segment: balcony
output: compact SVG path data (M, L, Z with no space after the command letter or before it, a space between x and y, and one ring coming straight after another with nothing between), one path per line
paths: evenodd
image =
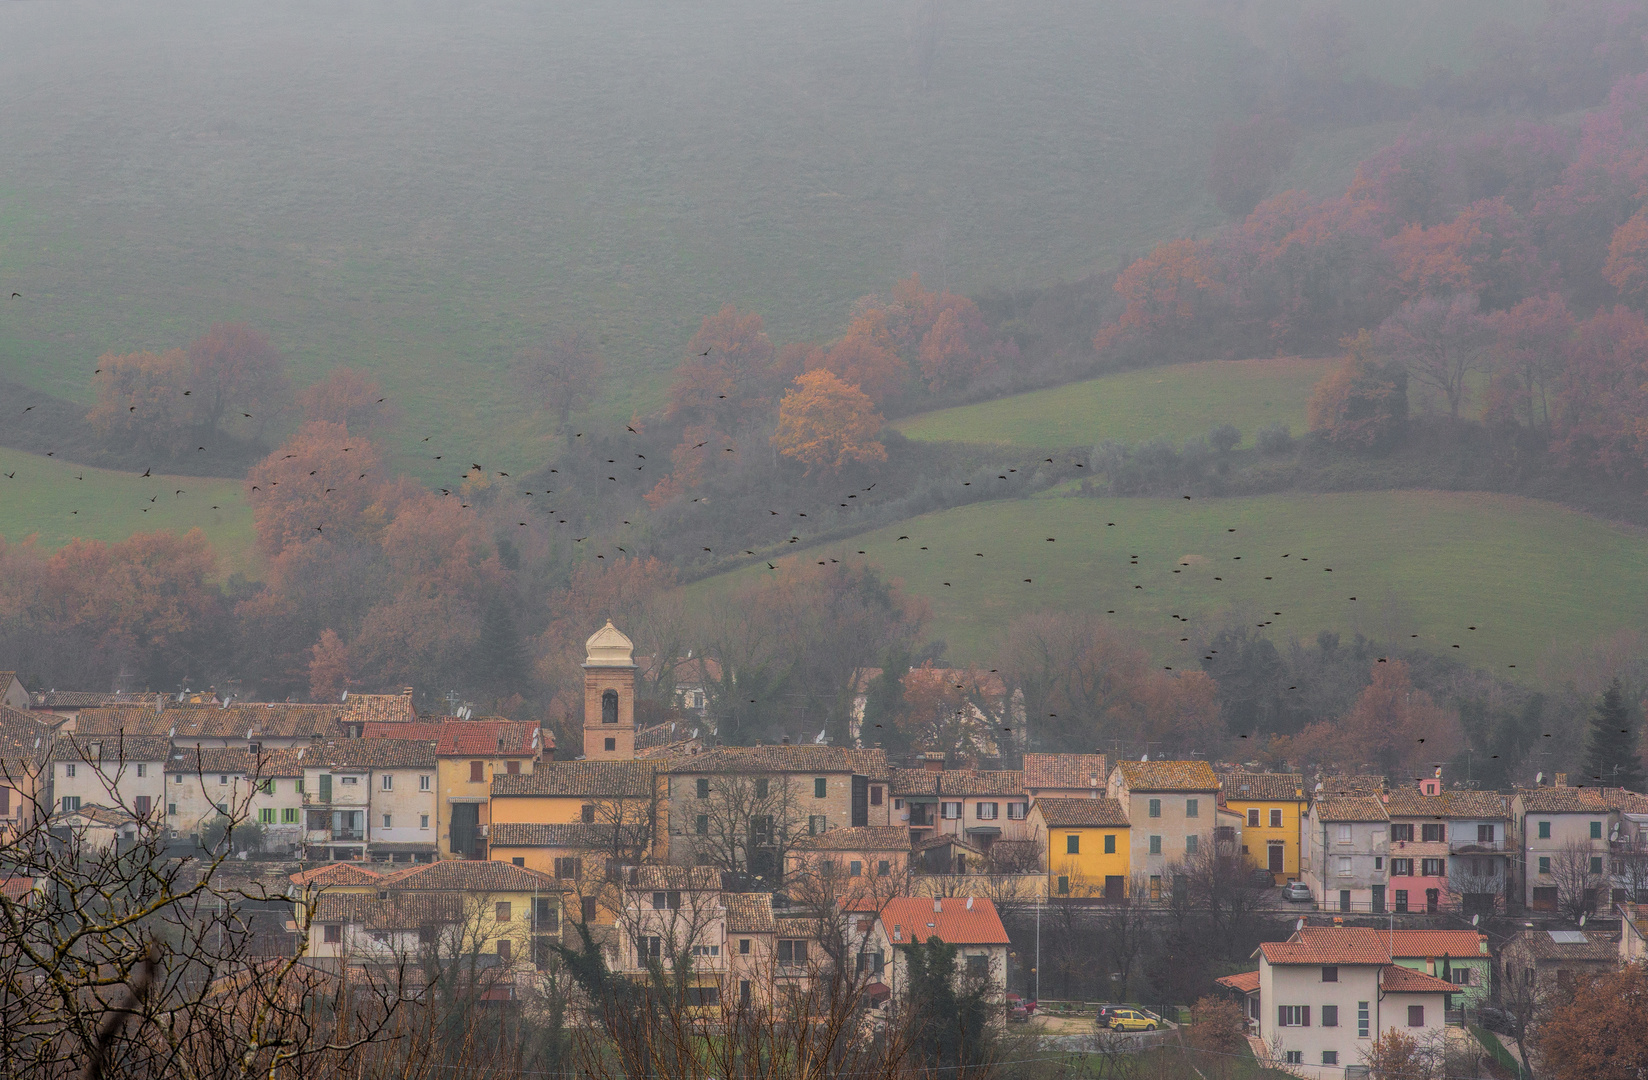
M1492 841L1462 840L1450 841L1448 845L1449 853L1455 855L1486 854L1506 854L1512 849L1507 841L1501 839Z

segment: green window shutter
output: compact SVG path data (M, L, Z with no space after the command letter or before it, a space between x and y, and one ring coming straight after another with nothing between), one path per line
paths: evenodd
M319 798L322 803L331 802L332 792L332 777L330 773L319 774Z

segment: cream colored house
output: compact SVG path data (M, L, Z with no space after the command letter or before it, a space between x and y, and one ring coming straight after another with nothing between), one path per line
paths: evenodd
M165 791L165 764L170 754L170 744L165 738L148 736L126 736L119 734L99 736L57 736L52 747L52 794L57 814L68 814L92 805L123 809L140 819L160 813Z
M900 947L926 942L935 937L957 949L956 972L958 981L981 980L987 984L986 1000L999 1005L1005 1001L1009 939L993 903L984 897L898 897L849 903L845 912L847 952L853 958L854 972L872 976L884 984L895 998L908 989L908 962Z
M177 835L198 837L211 820L230 813L244 813L244 821L263 829L265 851L297 851L303 843L303 769L297 750L268 750L255 754L239 748L194 748L174 751L165 764L165 820L168 829Z
M427 862L436 857L436 746L430 740L363 738L326 742L301 750L305 802L304 843L307 858L338 861Z
M1231 827L1219 818L1219 780L1206 761L1127 761L1118 763L1109 777L1109 796L1121 804L1131 825L1130 850L1131 873L1145 877L1152 899L1159 899L1177 875L1177 868L1212 847L1219 826Z

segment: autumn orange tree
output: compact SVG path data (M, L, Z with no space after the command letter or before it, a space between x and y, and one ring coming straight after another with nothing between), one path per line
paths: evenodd
M1308 404L1307 417L1310 429L1331 442L1367 449L1384 444L1397 434L1407 419L1407 372L1375 351L1372 334L1364 330L1340 343L1348 352L1340 367L1317 383Z
M375 535L384 525L382 515L367 514L385 480L377 447L364 437L352 437L344 425L312 420L247 473L246 488L260 547L272 556L288 547L308 541Z
M1572 1000L1555 1008L1538 1030L1535 1039L1546 1071L1555 1080L1634 1080L1648 1074L1648 968L1639 962L1591 978L1576 988Z
M1300 756L1349 768L1371 760L1386 776L1415 776L1431 762L1449 759L1462 744L1462 733L1457 713L1436 704L1429 694L1414 687L1407 663L1399 659L1376 660L1369 682L1347 715L1337 721L1322 720L1307 727L1294 742Z
M1217 263L1209 243L1188 239L1179 239L1159 245L1154 251L1130 265L1117 279L1113 289L1125 300L1125 307L1117 323L1101 330L1094 340L1094 347L1102 351L1126 337L1152 333L1180 331L1190 327L1220 289Z
M825 369L800 374L780 404L779 423L771 442L782 455L805 465L809 473L816 470L839 471L850 463L871 464L886 460L885 447L875 438L884 422L868 396L855 386L847 384Z
M192 403L184 394L189 380L189 357L183 350L175 349L160 353L144 351L120 355L109 353L99 358L95 379L96 403L88 415L88 421L100 437L126 439L151 452L170 454L187 447L191 435Z
M281 355L264 333L243 322L215 323L188 347L190 395L194 400L194 417L201 427L213 430L229 419L228 431L235 434L260 433L285 409L290 392Z
M298 402L304 422L319 421L351 427L358 433L367 433L376 428L392 423L398 412L386 402L384 391L376 379L348 367L336 367L322 380L309 386L299 393Z

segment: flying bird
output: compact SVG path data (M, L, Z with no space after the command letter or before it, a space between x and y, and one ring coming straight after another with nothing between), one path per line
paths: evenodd
M151 469L147 468L146 467L146 471L140 477L150 477L151 473Z

